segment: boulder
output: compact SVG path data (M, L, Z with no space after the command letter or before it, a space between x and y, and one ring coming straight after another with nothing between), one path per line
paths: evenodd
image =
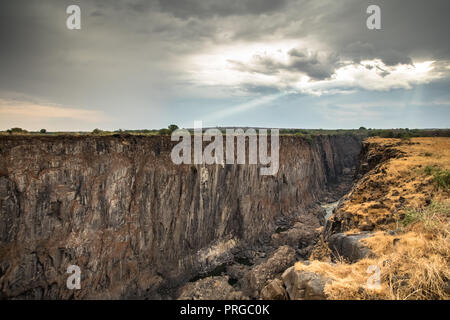
M297 220L294 225L286 230L274 233L271 238L271 242L272 246L278 247L286 245L293 247L301 258L306 259L308 258L313 248L319 239L321 232L320 228L324 225L325 210L319 206L314 207L308 214L299 216L296 220Z
M288 298L287 293L283 285L283 282L279 279L275 279L271 281L262 289L261 294L261 299L266 300L287 300Z
M295 248L304 248L311 245L314 245L317 241L320 232L310 225L298 222L290 229L279 233L272 234L272 244L275 246L289 245ZM318 224L317 228L320 226Z
M255 297L259 296L260 291L264 288L268 280L274 279L277 275L283 272L284 270L295 262L295 250L288 246L283 246L278 249L269 257L267 261L260 264L256 266L249 271L246 276L247 288L247 292L249 296Z
M371 253L370 249L363 243L359 240L369 237L373 235L370 233L363 233L346 235L345 233L337 233L329 237L328 241L328 245L332 252L337 256L342 257L350 262L355 262L366 257L370 255Z
M230 276L233 279L243 279L250 269L250 267L248 266L243 265L239 264L234 264L226 267L226 274Z
M327 298L324 292L325 285L329 282L331 282L331 280L323 276L313 272L295 270L294 265L285 271L282 276L282 279L290 300L323 300Z

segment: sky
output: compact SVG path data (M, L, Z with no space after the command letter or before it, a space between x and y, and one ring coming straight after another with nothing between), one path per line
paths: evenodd
M110 0L79 1L75 0L1 0L0 5L0 131L17 126L28 130L73 131L161 128L173 123L186 128L193 127L195 120L202 120L204 126L232 126L286 128L411 128L449 128L450 112L450 0L389 0L385 1L335 0ZM68 30L66 8L74 3L81 8L81 30ZM381 30L369 30L366 25L368 6L374 4L381 8Z

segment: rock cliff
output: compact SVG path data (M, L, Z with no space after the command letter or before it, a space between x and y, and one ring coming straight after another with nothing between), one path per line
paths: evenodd
M280 167L276 176L260 176L257 165L174 165L169 156L174 143L168 136L50 136L46 137L0 136L0 298L56 298L60 299L111 298L170 298L170 288L184 282L198 272L212 268L227 260L236 248L244 248L269 240L281 221L286 223L306 214L320 201L333 194L333 188L348 177L357 163L361 142L356 138L349 136L320 136L309 142L300 137L280 136ZM81 270L81 290L68 290L66 286L68 265L78 265ZM323 217L315 215L316 221L323 221Z

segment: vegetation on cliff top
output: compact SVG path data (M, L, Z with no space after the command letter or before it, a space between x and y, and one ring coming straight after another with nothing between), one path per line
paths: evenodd
M292 135L304 137L308 142L312 143L314 136L325 135L351 135L363 138L372 137L394 138L409 139L415 137L450 137L450 129L410 129L406 128L388 129L374 129L361 127L358 129L307 129L295 128L289 129L283 128L279 129L280 135ZM104 136L119 134L142 135L169 135L179 127L175 124L171 124L167 128L155 129L148 129L128 130L120 129L113 131L103 130L96 128L90 132L80 131L60 131L52 132L42 129L39 131L28 131L24 129L16 127L4 131L0 131L0 135L70 135L81 136L85 135ZM221 127L215 127L224 133L227 128ZM194 129L187 129L192 132ZM205 130L209 128L202 128Z

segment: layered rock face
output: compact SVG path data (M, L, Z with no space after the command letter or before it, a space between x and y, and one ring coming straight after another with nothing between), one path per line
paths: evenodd
M250 246L267 239L277 229L277 221L288 221L304 214L326 195L342 176L356 166L361 144L357 138L346 136L317 136L311 144L300 137L280 136L280 168L276 176L261 176L257 165L176 165L171 162L170 153L175 143L170 141L170 137L118 136L83 136L28 137L24 136L0 137L0 298L53 298L58 299L113 298L167 298L165 289L188 280L193 274L224 262L234 248ZM69 290L66 286L68 265L78 265L81 271L81 290ZM316 222L324 219L320 215Z

